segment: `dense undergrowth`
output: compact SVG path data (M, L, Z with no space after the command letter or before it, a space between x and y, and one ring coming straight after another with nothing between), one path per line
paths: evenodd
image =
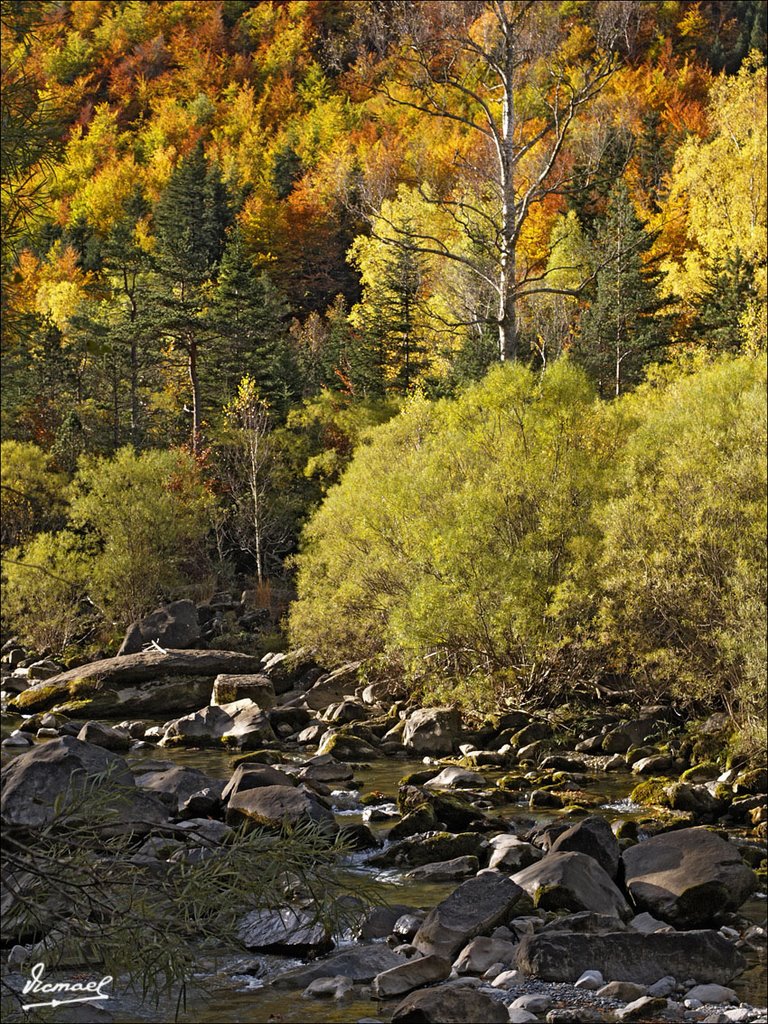
M632 394L610 403L599 401L585 375L564 359L542 374L520 367L499 367L457 399L434 403L413 399L396 419L376 430L310 522L298 564L298 598L289 615L292 642L316 648L328 665L359 656L374 659L386 672L403 672L426 697L492 706L502 698L565 697L585 681L628 678L639 698L670 698L705 708L725 708L738 716L745 745L759 745L765 712L766 422L764 357L724 358L653 376Z

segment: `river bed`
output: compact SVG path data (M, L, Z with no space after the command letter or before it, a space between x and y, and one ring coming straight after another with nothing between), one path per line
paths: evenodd
M221 954L213 964L201 960L201 972L189 987L186 1007L177 1019L184 1024L300 1024L347 1024L366 1017L387 1021L398 1001L379 1002L357 998L340 1001L301 998L300 994L272 988L267 982L277 974L304 961L279 956L231 952ZM404 871L373 869L363 863L371 852L352 855L346 868L350 894L371 886L382 903L398 903L428 910L450 893L458 883L427 883L404 878ZM336 810L340 823L363 821L363 809L354 796L376 791L396 799L399 781L408 773L424 768L423 760L386 758L355 767L354 782L338 788L341 795L334 798L334 805L358 805ZM203 770L212 777L228 780L233 770L233 756L219 750L146 747L126 755L130 764L160 759ZM627 798L638 779L628 772L592 773L584 788L605 797L605 804L595 810L609 819L648 818L648 809L630 804ZM157 1024L175 1019L175 1003L147 1004L124 990L118 979L108 1009L115 1024ZM762 1007L766 1002L766 953L744 950L750 967L731 985L743 1001ZM530 810L527 804L509 793L502 804L492 806L494 814L515 823L521 832L535 824L559 820L558 810ZM765 927L766 899L753 898L739 910L743 916ZM263 970L258 977L241 973L244 962L262 961ZM393 822L367 822L381 839ZM304 761L314 750L286 750L287 756ZM483 768L490 785L502 772ZM5 721L4 733L19 722Z

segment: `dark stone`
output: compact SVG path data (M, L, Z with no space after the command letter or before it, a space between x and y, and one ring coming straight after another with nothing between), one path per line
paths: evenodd
M607 820L598 816L588 816L558 836L551 847L551 852L578 852L593 857L610 877L615 880L618 874L620 859L620 852L618 842Z
M725 985L745 968L745 961L735 946L716 931L704 931L639 933L627 931L605 933L543 932L522 937L517 960L518 968L530 977L552 982L575 982L585 970L597 970L607 979L628 981L648 985L667 975L679 978L696 978Z
M478 935L488 934L497 926L506 922L509 918L513 908L523 894L522 888L500 873L487 872L470 879L463 883L448 897L436 906L429 914L414 938L413 943L423 954L434 954L451 958L471 939Z
M425 989L408 995L394 1010L391 1020L400 1024L508 1024L509 1014L504 1003L467 986L444 985L436 988Z
M183 599L158 608L142 619L129 626L122 644L117 653L118 657L140 652L145 644L155 641L161 647L167 649L184 649L192 647L200 635L200 627L196 605L191 600Z

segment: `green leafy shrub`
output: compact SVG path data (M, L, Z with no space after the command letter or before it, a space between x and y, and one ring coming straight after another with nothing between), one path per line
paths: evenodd
M33 443L7 440L0 447L0 516L2 543L5 547L23 543L36 533L61 525L66 505L64 493L67 483L66 477L52 469L52 457Z
M203 481L199 465L189 453L182 450L135 452L130 448L123 448L112 459L82 459L73 487L71 521L91 539L96 552L91 565L93 599L115 620L124 624L146 613L160 601L176 595L183 584L206 572L205 539L210 527L210 516L215 500Z
M323 658L335 663L350 657L382 655L417 676L479 672L502 683L526 684L542 676L568 636L560 591L568 579L575 552L599 541L590 508L602 489L615 437L584 374L564 360L541 376L519 366L497 368L457 400L430 404L417 397L398 417L376 431L371 444L360 449L343 478L309 525L299 562L298 599L291 613L292 641L318 648Z
M720 697L728 707L738 706L749 719L765 718L766 462L765 360L761 358L723 359L659 388L649 384L624 401L638 424L628 441L621 467L621 495L599 512L604 532L604 548L599 572L602 598L599 620L600 639L615 665L652 689L707 703Z
M3 560L3 615L23 641L36 650L52 649L59 652L82 631L87 607L84 603L90 564L81 539L68 530L57 533L40 533L23 548L13 548Z

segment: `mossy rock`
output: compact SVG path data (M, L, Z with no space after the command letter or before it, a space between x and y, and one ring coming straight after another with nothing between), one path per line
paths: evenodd
M391 841L400 840L421 833L437 830L440 826L432 806L425 803L415 808L394 825L386 837Z
M768 792L768 771L764 767L751 770L745 771L738 775L734 783L734 792L738 795L762 795Z
M371 865L386 866L397 864L405 864L416 866L472 855L480 857L486 846L486 841L480 833L470 832L455 834L448 832L439 832L429 835L403 839L369 861Z
M669 808L670 803L669 798L665 790L669 784L669 780L656 777L644 781L635 786L629 796L630 802L651 806Z
M497 787L502 790L508 792L519 792L528 788L528 781L522 776L509 774L502 777L497 781Z
M693 765L681 774L680 779L683 782L690 782L695 783L712 781L718 778L721 773L719 766L710 760Z

